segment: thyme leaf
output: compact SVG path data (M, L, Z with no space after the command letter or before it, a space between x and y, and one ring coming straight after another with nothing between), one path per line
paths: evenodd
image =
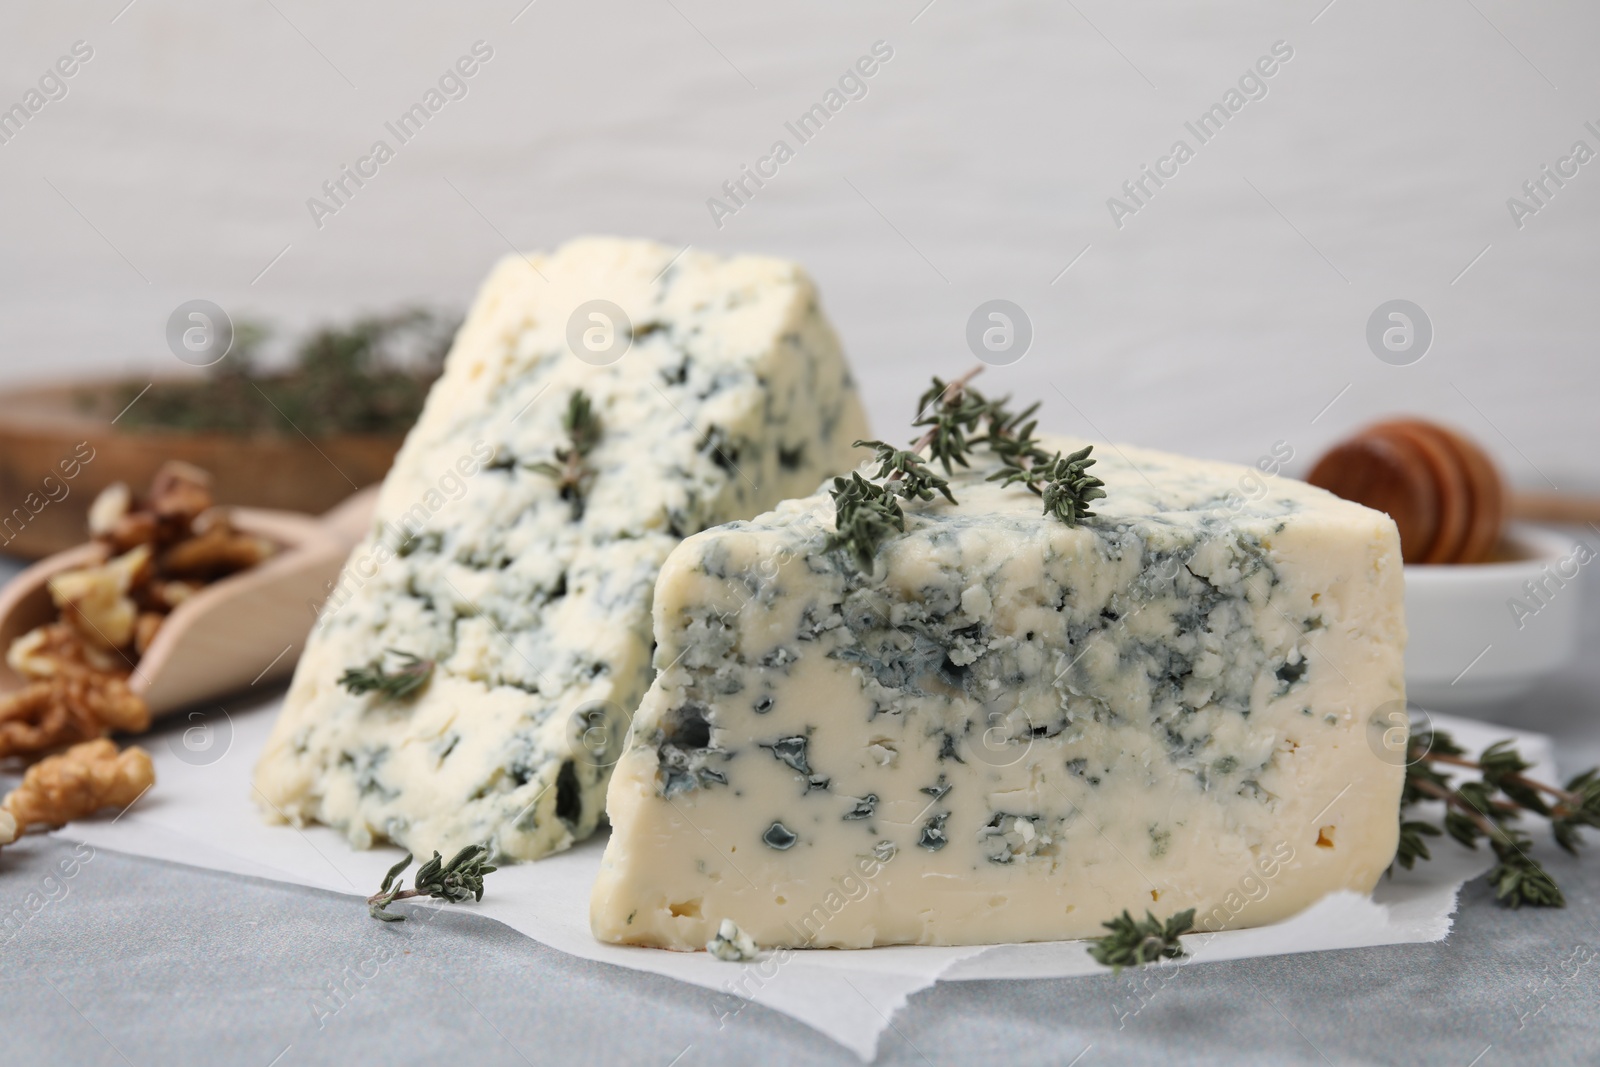
M887 486L897 495L907 499L931 500L937 490L952 504L957 503L945 479L941 478L926 466L917 453L898 449L880 440L856 440L853 447L874 447L880 468L873 478L890 480Z
M1600 828L1600 769L1593 768L1567 781L1565 788L1567 799L1561 809L1552 816L1552 833L1558 844L1569 853L1576 855L1579 842L1578 827Z
M555 462L541 461L529 465L530 470L556 480L561 497L571 505L573 520L581 518L586 496L596 473L584 461L602 438L603 426L587 394L580 388L571 394L561 423L569 441L567 446L558 446L554 452Z
M429 680L435 665L432 660L425 660L411 653L391 648L385 651L400 660L400 665L392 672L385 670L382 656L375 658L365 665L347 668L337 682L355 696L375 691L392 700L404 700L418 692Z
M1043 498L1044 514L1052 515L1070 527L1078 525L1078 520L1095 515L1089 508L1093 500L1105 497L1102 480L1085 473L1096 461L1091 456L1093 445L1087 447L1063 457L1059 452L1041 462L1022 463L1034 459L1033 453L1018 456L1019 463L1004 467L990 476L990 480L998 480L1005 486L1020 483Z
M835 532L829 539L829 548L845 548L863 572L871 574L877 548L892 531L904 531L904 515L893 494L882 486L862 478L860 474L853 472L848 480L836 477L831 492L836 505Z
M1068 526L1076 526L1080 519L1095 515L1089 508L1091 501L1106 497L1103 481L1086 473L1087 468L1097 461L1090 457L1093 446L1086 447L1065 457L1058 454L1052 462L1044 465L1041 473L1044 483L1041 493L1045 513L1053 515Z
M985 437L980 439L1009 468L1023 469L1051 458L1051 454L1040 447L1038 440L1034 435L1038 420L1031 418L1040 405L1037 401L1020 413L1012 414L1005 409L1010 398L1003 398L991 403L987 416L989 430Z
M1499 860L1488 876L1498 902L1514 909L1526 904L1545 907L1565 907L1566 901L1557 883L1539 863L1531 858L1526 850L1532 846L1532 841L1521 834L1508 833L1506 842L1492 841L1491 846Z
M926 426L931 427L913 445L914 453L928 448L930 458L940 461L947 475L952 474L952 463L969 466L967 456L972 446L967 437L977 430L991 406L982 395L968 387L967 383L983 369L980 365L948 384L935 376L930 387L918 400L918 414L913 423L914 427Z
M1118 972L1123 968L1139 966L1162 959L1176 959L1186 956L1178 938L1193 929L1195 908L1176 913L1163 922L1148 911L1144 919L1136 921L1126 909L1121 916L1101 924L1111 932L1091 940L1090 955L1095 961Z
M1438 827L1430 823L1401 818L1399 840L1395 861L1408 870L1412 869L1417 860L1431 860L1432 857L1426 843L1422 840L1423 836L1441 836L1442 832Z

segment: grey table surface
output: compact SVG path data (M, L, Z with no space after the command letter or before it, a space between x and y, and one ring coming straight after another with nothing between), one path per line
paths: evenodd
M0 914L25 913L0 933L0 989L9 1008L0 1036L0 1065L79 1064L402 1064L464 1059L483 1065L589 1062L648 1065L858 1062L852 1054L793 1019L755 1006L724 1022L725 1003L709 990L569 956L473 914L445 912L429 923L381 926L336 894L92 850L57 839L29 837L0 855ZM1444 942L1201 964L1141 993L1139 976L942 983L913 996L880 1041L878 1063L949 1064L998 1059L1006 1064L1189 1063L1268 1064L1596 1064L1600 1053L1600 858L1571 859L1552 847L1540 850L1570 900L1566 910L1501 910L1482 879L1466 886L1453 933ZM1586 628L1577 662L1496 719L1556 736L1563 774L1600 762L1600 600L1585 573ZM336 1012L315 1007L324 988L347 978L347 969L368 975ZM25 906L31 893L46 901L36 912Z

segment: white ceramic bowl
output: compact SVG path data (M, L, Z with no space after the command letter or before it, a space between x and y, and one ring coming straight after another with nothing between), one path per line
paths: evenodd
M1579 572L1596 559L1594 544L1552 530L1518 525L1509 529L1505 543L1510 561L1470 565L1409 565L1405 567L1405 604L1409 639L1405 657L1408 699L1421 707L1442 710L1480 710L1516 698L1566 662L1576 647L1581 616Z

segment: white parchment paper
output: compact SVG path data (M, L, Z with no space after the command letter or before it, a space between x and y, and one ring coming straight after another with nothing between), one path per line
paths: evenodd
M1079 942L948 948L906 946L854 951L767 952L755 962L730 965L703 953L680 953L600 944L588 932L588 899L604 846L603 835L566 853L493 873L483 902L461 906L574 956L663 975L726 993L727 1014L752 1001L800 1020L870 1061L894 1014L910 995L941 980L1054 978L1102 973ZM365 897L377 888L386 869L403 854L393 847L354 852L337 832L319 826L302 830L264 824L253 801L249 776L280 705L276 700L246 711L216 712L150 736L146 744L156 764L157 785L121 816L74 823L59 833L105 849ZM1460 886L1492 865L1488 851L1470 852L1440 838L1431 846L1436 859L1381 883L1371 899L1348 893L1332 895L1306 911L1274 926L1187 937L1185 967L1217 960L1444 939ZM1504 737L1515 737L1543 776L1554 776L1551 744L1544 736L1435 715L1433 721L1473 751Z

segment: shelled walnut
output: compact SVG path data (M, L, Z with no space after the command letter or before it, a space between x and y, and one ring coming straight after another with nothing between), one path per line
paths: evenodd
M28 755L101 736L108 730L141 731L150 725L147 705L127 687L127 669L115 654L85 641L68 622L58 622L39 627L12 642L6 660L15 672L31 681L22 689L0 699L0 756Z
M29 757L104 735L111 730L141 731L149 727L149 710L127 681L158 635L169 613L213 581L261 563L276 550L271 541L234 529L226 509L214 505L208 473L191 464L175 461L162 465L143 501L121 482L105 488L90 507L87 525L100 556L94 563L55 574L47 586L61 618L18 637L7 652L7 662L26 683L22 689L0 696L0 757Z
M43 759L28 769L21 784L4 797L0 807L12 817L19 832L34 826L58 826L110 807L126 808L154 784L154 770L148 753L135 745L119 753L113 741L102 738L74 745L63 753Z

